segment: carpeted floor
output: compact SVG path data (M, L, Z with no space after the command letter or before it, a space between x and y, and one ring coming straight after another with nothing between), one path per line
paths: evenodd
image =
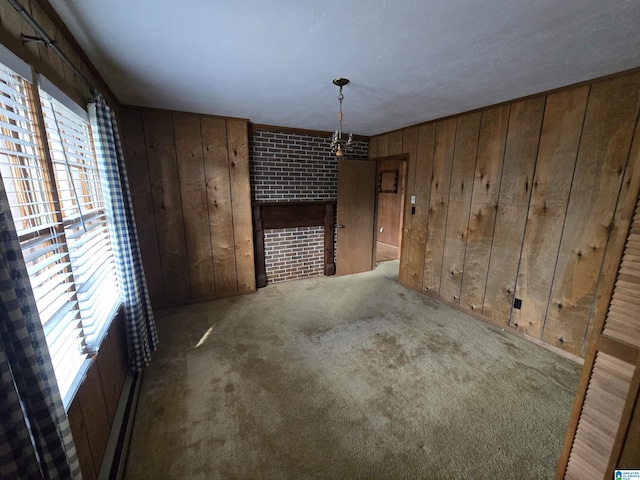
M322 277L273 285L252 294L157 313L161 344L145 372L128 455L125 478L129 480L164 479L552 479L579 376L580 365L397 285L398 261L381 263L375 271L344 277Z

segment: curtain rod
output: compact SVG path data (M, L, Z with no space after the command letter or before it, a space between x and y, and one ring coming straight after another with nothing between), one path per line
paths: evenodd
M61 59L90 89L92 93L96 91L94 86L66 55L57 45L55 41L51 39L25 8L16 0L8 0L9 2L23 18L35 31L38 36L34 37L22 34L23 42L30 41L36 41L44 43L46 46L51 48Z

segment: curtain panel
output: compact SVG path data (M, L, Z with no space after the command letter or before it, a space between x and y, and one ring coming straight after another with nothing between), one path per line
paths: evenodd
M150 362L151 352L155 350L158 341L156 328L144 274L123 153L115 116L101 94L96 94L93 101L88 107L103 187L107 212L115 233L114 250L117 275L123 302L131 370L138 371Z
M0 181L0 408L0 478L28 480L35 479L81 479L80 468L69 424L60 395L23 256L17 236L3 182Z

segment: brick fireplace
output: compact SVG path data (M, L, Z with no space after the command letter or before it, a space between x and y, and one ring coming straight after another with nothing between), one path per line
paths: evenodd
M296 132L275 127L253 125L250 134L250 175L252 199L254 206L254 231L255 235L256 205L298 203L304 205L319 203L326 209L326 201L335 204L337 197L337 160L330 150L330 135L323 136ZM334 237L335 226L333 222L329 232L331 245L330 262L324 257L329 241L325 235L324 212L314 225L309 225L308 220L301 225L292 225L261 229L260 239L255 238L256 258L259 262L258 242L262 241L260 248L264 253L264 267L262 277L258 266L257 281L266 284L321 275L325 274L326 264L334 265ZM353 158L367 158L367 142L355 140Z

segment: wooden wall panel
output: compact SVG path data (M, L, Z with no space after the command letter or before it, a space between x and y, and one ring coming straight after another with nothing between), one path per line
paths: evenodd
M404 206L404 216L402 235L400 249L400 255L401 259L399 271L399 278L402 283L407 284L410 282L411 268L412 264L410 258L411 253L410 249L412 228L411 224L413 220L411 213L410 197L414 191L415 177L415 168L417 152L418 132L418 127L404 130L402 150L408 155L405 167L406 171L406 182ZM375 139L379 147L380 143L379 139Z
M65 79L65 71L69 68L61 62L59 57L52 52L46 51L46 47L35 42L24 42L21 35L35 36L36 32L26 22L9 2L0 2L0 38L3 44L28 63L34 66L50 80L55 82L66 93L75 88L75 82ZM30 1L23 6L27 12L31 13L45 28L46 33L55 38L58 30L53 26L50 18L43 13L39 5L35 8L31 8ZM71 97L78 100L77 90ZM68 50L64 49L65 53L72 54ZM87 89L82 89L83 94Z
M473 311L481 312L484 301L484 296L495 223L496 214L510 109L508 105L483 111L479 136L477 158L468 229L463 277L459 304Z
M610 303L611 294L640 185L640 69L465 114L404 128L402 153L416 156L416 166L409 174L399 282L455 305L573 354L582 356L594 325L601 325ZM372 155L389 152L389 145L396 145L396 131L371 137ZM421 157L422 148L414 148L428 128L435 132L434 155ZM480 115L478 134L468 135L464 122ZM422 176L432 175L428 190L420 191ZM411 215L409 198L417 193L416 215ZM421 210L424 195L428 193L428 210ZM473 182L471 195L460 187ZM475 167L470 159L477 150ZM463 169L462 157L470 160ZM418 250L424 244L424 255Z
M249 293L256 291L255 276L252 217L249 176L248 131L248 125L246 121L240 120L227 120L227 138L228 142L232 205L237 281L239 293Z
M430 190L429 211L425 247L425 260L423 272L423 290L439 294L440 290L447 216L449 203L449 196L457 122L456 117L436 123L436 127L431 188Z
M386 192L378 191L377 215L377 241L400 248L399 242L401 238L402 219L404 194L405 193L404 176L405 160L392 157L387 159L378 161L378 177L377 181L379 185L381 175L385 172L397 172L397 190L395 192Z
M101 389L110 426L113 422L122 387L120 372L118 370L119 365L115 362L114 351L114 346L112 340L113 335L107 334L100 347L100 352L96 359L95 364L99 374Z
M564 349L576 354L580 353L594 298L609 234L609 229L612 224L637 119L640 99L637 77L624 76L601 82L592 86L565 223L553 284L549 309L542 338L546 342L556 346L562 345Z
M171 305L179 304L183 298L191 298L191 290L187 258L181 197L177 164L172 116L170 112L143 110L144 129L149 167L151 188L157 229L158 243L161 261L159 266L163 272L166 304Z
M123 319L119 314L113 321L86 376L69 408L67 413L82 473L84 479L95 479L101 467L108 439L112 428L120 429L120 425L114 425L115 414L123 389L128 368L128 358Z
M37 1L29 2L31 8L31 12L34 18L41 26L44 30L52 35L54 40L58 43L60 42L59 38L61 37L52 19L44 11ZM61 58L45 44L37 43L38 53L42 61L52 66L57 71L61 72L65 71L65 67ZM29 47L33 49L33 44Z
M34 36L35 32L20 15L10 3L5 1L0 3L0 42L33 67L80 105L86 105L91 99L90 87L64 63L58 55L41 43L35 42L24 42L20 34ZM97 89L103 94L112 108L118 113L119 103L107 85L90 63L87 56L80 49L77 43L48 2L37 0L26 0L20 2L25 10L38 22L45 32L93 85Z
M416 161L413 193L406 194L405 219L410 219L411 225L409 229L405 228L406 236L409 240L409 262L407 270L407 285L418 290L422 289L424 270L424 262L427 227L429 215L429 201L432 182L435 138L435 124L428 124L419 126L417 151L415 155ZM415 214L411 214L411 195L416 196Z
M85 424L78 398L76 397L72 402L67 412L70 428L73 438L82 474L83 480L95 480L97 477L97 472L95 468L88 436L87 428Z
M133 182L140 194L133 196L134 210L147 213L152 203L153 208L137 226L144 232L141 247L146 277L155 308L187 304L199 300L255 291L255 279L252 220L249 179L248 121L188 113L129 107L122 111L126 124L135 127L139 118L143 119L141 128L132 128L127 132L125 145L128 168L137 175Z
M16 38L20 38L21 33L32 35L35 35L35 32L32 28L28 28L18 13L9 2L3 2L0 5L0 23L5 31ZM37 44L32 43L27 47L32 50L31 53L38 55Z
M617 273L626 239L626 234L629 228L635 207L635 200L636 192L640 191L640 122L637 122L636 128L627 166L621 188L613 223L610 228L609 238L601 273L601 277L597 288L593 311L589 324L589 328L584 338L582 350L585 350L594 325L601 325L606 315L613 288L613 283ZM640 89L640 72L633 75L633 81L637 86L631 88Z
M464 261L469 223L469 216L474 183L474 179L481 115L480 111L459 117L455 143L449 197L449 204L446 225L440 293L441 297L451 302L459 304L463 273Z
M373 159L377 158L378 139L379 138L375 137L370 139L368 147L368 155L369 159Z
M143 266L151 302L156 307L164 305L165 299L164 279L162 274L156 222L145 139L142 112L138 109L126 109L126 114L122 115L123 148L126 152L126 165L136 224L137 231L143 262Z
M389 155L390 134L384 134L377 137L377 153L376 157L384 157Z
M208 203L208 217L212 246L214 282L216 295L223 296L233 294L238 292L236 269L236 262L231 204L230 176L226 128L226 120L212 117L202 117L201 121L204 150L205 178Z
M188 266L192 298L196 299L211 296L211 292L215 292L210 228L209 223L209 210L203 153L203 142L199 116L185 113L173 113L173 126L175 137L175 146L179 177Z
M589 92L589 86L580 88L568 90L549 95L545 110L531 201L529 209L521 261L516 289L516 297L522 300L521 309L513 309L510 323L519 330L540 339L546 315L556 263L576 161Z
M112 342L114 361L120 377L116 380L121 384L124 385L127 373L129 369L129 355L125 322L123 317L119 315L114 320L110 331L112 336Z
M106 447L110 431L110 422L106 408L104 396L97 392L102 392L98 368L90 368L84 381L83 386L77 393L77 399L79 403L86 430L91 433L88 437L91 450L91 454L94 465L95 471L99 472Z
M393 155L397 155L402 153L403 143L403 130L398 130L389 134L389 141L388 154L389 156Z
M532 185L545 101L545 97L537 97L512 104L506 143L495 230L493 238L483 312L485 316L501 324L508 324L514 296L515 286Z

